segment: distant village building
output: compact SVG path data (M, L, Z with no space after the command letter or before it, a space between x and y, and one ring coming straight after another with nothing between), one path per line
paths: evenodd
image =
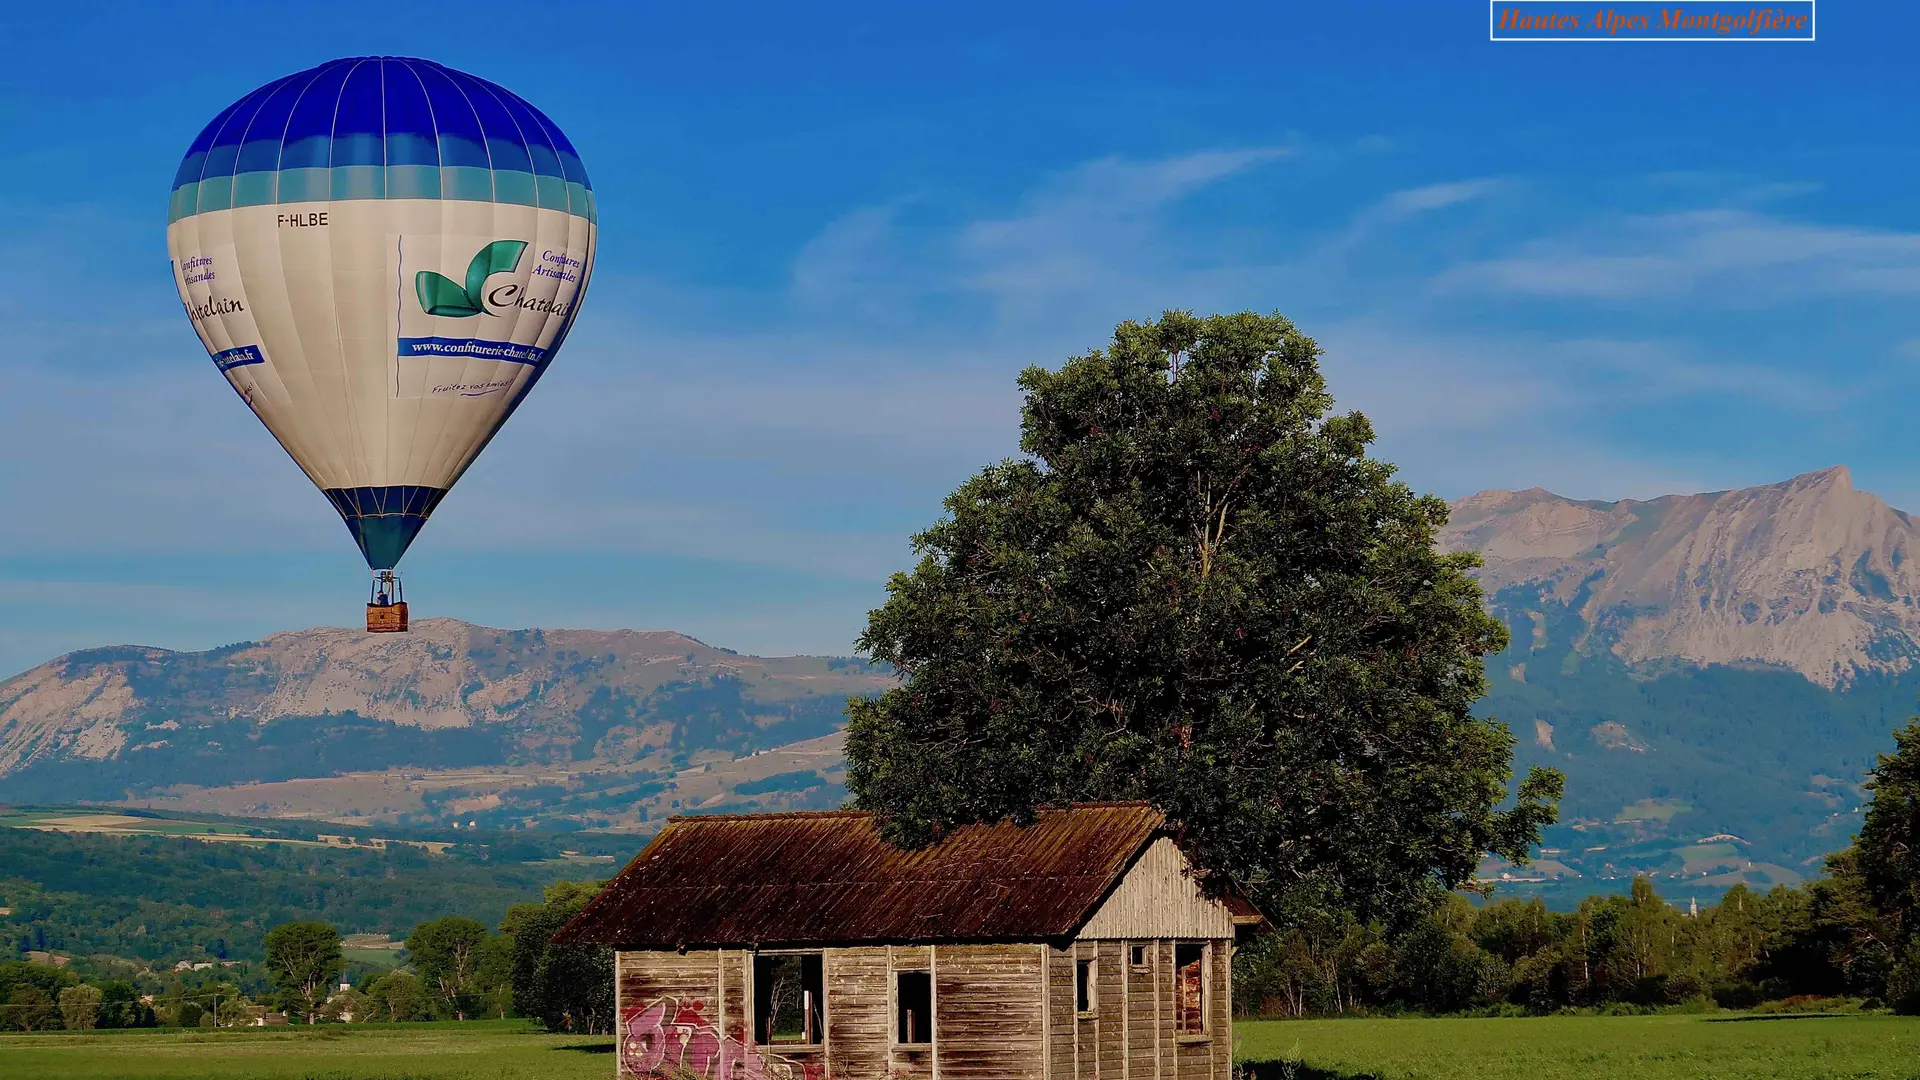
M1209 897L1157 811L1143 803L1114 803L1042 811L1033 825L969 826L920 851L900 851L882 841L870 815L856 811L677 817L554 940L610 945L614 950L619 1077L695 1076L788 1080L1227 1080L1232 1070L1230 959L1237 933L1264 921L1238 896Z
M284 1026L289 1024L289 1018L285 1012L271 1011L266 1007L255 1004L239 1003L225 1007L225 1014L232 1017L227 1026L250 1027Z

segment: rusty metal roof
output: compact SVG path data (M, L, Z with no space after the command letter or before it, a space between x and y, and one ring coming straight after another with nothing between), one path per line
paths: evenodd
M1034 825L965 825L924 850L901 850L883 842L870 814L856 811L676 817L554 940L644 948L927 941L1033 940L1068 936L1079 928L1164 825L1163 815L1146 803L1103 803L1040 811Z

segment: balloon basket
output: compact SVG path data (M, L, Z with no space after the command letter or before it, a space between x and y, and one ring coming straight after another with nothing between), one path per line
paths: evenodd
M369 633L404 633L408 631L408 607L404 601L385 605L368 604L366 614L367 623L366 628Z

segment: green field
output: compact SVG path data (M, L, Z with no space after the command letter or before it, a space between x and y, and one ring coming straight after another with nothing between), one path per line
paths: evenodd
M1244 1022L1234 1029L1241 1059L1293 1060L1298 1067L1260 1073L1295 1080L1664 1080L1913 1080L1920 1075L1920 1019L1879 1016L1749 1017L1690 1016ZM110 1080L611 1080L610 1039L536 1034L523 1020L498 1022L331 1026L203 1032L157 1031L0 1035L0 1076Z
M1291 1060L1302 1067L1262 1072L1262 1076L1289 1076L1289 1080L1621 1080L1860 1080L1910 1080L1920 1076L1920 1018L1844 1015L1795 1018L1726 1014L1717 1016L1563 1017L1500 1019L1422 1019L1241 1022L1235 1026L1238 1056L1246 1060Z
M433 1080L610 1080L613 1072L612 1039L535 1034L525 1020L497 1022L334 1025L212 1031L142 1031L0 1035L0 1077L72 1080Z

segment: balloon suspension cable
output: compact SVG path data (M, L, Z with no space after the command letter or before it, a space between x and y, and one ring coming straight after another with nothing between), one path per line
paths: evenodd
M404 602L403 588L397 572L391 569L373 570L369 604L383 607Z
M391 568L374 570L367 612L367 630L371 633L405 633L408 629L408 608L405 602L399 577Z

